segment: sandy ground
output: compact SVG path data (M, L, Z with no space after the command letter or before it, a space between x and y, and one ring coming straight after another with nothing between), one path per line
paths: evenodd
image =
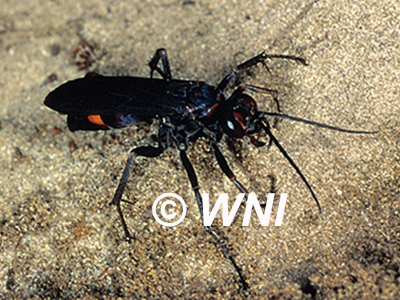
M0 176L1 180L0 295L2 299L130 299L134 298L177 299L400 299L399 144L400 113L399 96L400 72L400 9L397 0L377 1L250 1L138 1L89 0L85 1L21 1L0 0ZM279 90L283 111L292 115L345 128L379 132L373 135L346 134L285 120L274 133L311 183L322 207L321 215L303 182L275 147L257 149L245 141L237 143L238 156L229 151L224 139L220 145L238 179L262 200L271 189L271 176L275 176L277 193L289 193L282 227L261 227L254 213L249 227L242 227L240 222L230 227L217 226L218 232L242 269L251 288L247 293L240 290L235 271L204 231L190 186L176 150L172 149L156 159L137 159L124 197L136 203L123 206L134 241L126 243L116 209L109 205L129 150L150 138L152 128L142 126L105 133L69 132L64 117L43 106L44 97L61 83L84 75L73 62L72 53L81 40L98 44L97 56L106 53L89 68L103 74L149 76L148 62L157 48L167 47L174 78L203 80L214 85L236 64L261 52L298 55L307 59L309 66L278 60L268 62L271 74L260 67L243 76L241 81ZM204 141L191 146L189 156L196 169L203 191L215 198L220 192L228 192L232 201L238 193L220 170ZM183 223L173 229L161 226L152 218L151 207L156 197L165 192L179 193L188 205L188 214ZM259 108L266 110L267 99L257 96ZM54 72L58 79L50 83L45 80Z

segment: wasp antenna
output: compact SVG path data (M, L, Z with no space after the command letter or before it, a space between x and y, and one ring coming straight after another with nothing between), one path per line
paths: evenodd
M287 115L283 114L275 113L263 112L262 111L261 116L268 116L291 120L301 122L307 124L329 129L342 132L357 134L374 134L379 132L377 131L364 131L350 130L337 127L333 126L304 119Z
M282 154L296 171L306 185L312 196L318 207L320 213L322 213L322 210L319 202L315 194L307 180L298 167L285 150L276 138L271 132L269 124L265 121L261 121L261 125L267 134L274 143L278 148Z

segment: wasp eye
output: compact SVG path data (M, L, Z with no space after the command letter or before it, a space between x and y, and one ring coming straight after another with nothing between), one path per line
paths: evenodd
M227 120L227 125L229 129L234 130L235 130L234 124L229 120Z
M228 116L222 124L223 129L228 136L235 138L240 138L244 136L245 134L245 126L242 121L242 118L237 113L233 112L230 116Z

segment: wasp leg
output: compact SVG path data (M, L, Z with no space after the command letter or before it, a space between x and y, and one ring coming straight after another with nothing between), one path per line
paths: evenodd
M214 154L218 163L218 164L224 173L236 186L240 191L240 192L245 194L247 198L248 192L246 188L238 181L232 171L229 167L225 158L215 143L211 143L211 145L214 149Z
M120 204L122 200L121 198L125 188L132 167L133 159L138 156L151 157L156 157L160 155L164 151L163 147L142 146L132 150L128 158L123 172L117 188L111 203L117 207L118 214L120 215L121 220L126 237L128 241L132 239L130 234L123 215Z
M281 113L280 105L278 99L278 91L262 87L255 86L253 85L241 84L241 85L237 87L230 97L229 97L227 101L232 98L242 93L246 90L250 90L256 93L257 93L261 94L265 96L269 96L273 99L277 113ZM276 117L274 124L279 122L279 121Z
M229 74L225 76L219 84L217 88L220 92L221 91L225 90L229 83L235 78L236 78L237 74L239 71L247 69L258 64L258 63L262 63L266 68L269 71L268 67L265 62L268 59L274 58L278 58L298 61L299 62L305 65L307 65L306 61L302 58L290 55L276 55L272 54L272 55L262 52L262 53L233 68Z
M156 71L162 76L164 80L169 81L172 79L168 57L166 50L167 49L161 48L156 50L156 52L153 57L149 62L149 66L151 70L150 75L151 78L153 78L153 74L155 70ZM158 63L161 58L163 69L162 71L158 66Z
M213 141L211 144L214 149L214 154L216 158L218 164L223 172L235 185L240 191L240 192L245 194L246 198L247 200L248 198L249 191L238 181L232 171L228 165L226 160L225 158L217 146ZM238 212L232 222L234 224L237 220L239 215ZM243 209L243 206L240 206L240 209Z
M200 212L203 223L204 225L203 205L203 201L201 196L199 192L200 187L199 187L196 174L192 165L187 156L185 151L181 149L180 153L180 157L187 173L192 187L194 191L197 202ZM246 281L239 266L236 263L233 257L228 251L225 246L221 243L216 233L212 230L210 226L204 226L205 231L211 236L223 252L225 256L229 259L239 276L243 290L248 290L249 286Z

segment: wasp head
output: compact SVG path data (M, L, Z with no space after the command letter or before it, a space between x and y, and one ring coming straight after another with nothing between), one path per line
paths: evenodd
M261 122L260 115L255 100L249 95L243 93L239 93L229 98L225 103L224 108L224 117L221 123L222 128L227 135L232 138L241 138L248 136L253 144L257 147L265 146L265 143L259 141L254 137L255 133L259 136L265 136Z

